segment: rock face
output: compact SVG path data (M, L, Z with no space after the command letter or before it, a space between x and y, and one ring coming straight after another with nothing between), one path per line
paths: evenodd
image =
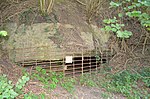
M101 31L97 26L93 25L88 25L86 21L85 10L75 2L71 0L61 0L64 2L56 2L53 11L50 15L46 16L41 16L36 9L32 9L34 13L28 13L31 12L27 9L36 7L38 3L32 0L27 0L27 1L20 3L16 6L6 7L7 14L5 11L2 11L2 18L5 19L10 19L10 21L8 22L15 22L13 23L8 23L6 26L6 30L8 31L9 38L7 42L3 47L8 49L10 58L16 61L31 60L38 60L57 59L61 59L66 55L72 55L75 53L79 53L83 52L84 53L89 52L95 50L95 48L98 48L98 50L103 51L108 48L106 43L108 40L110 35L107 33ZM27 13L25 12L29 12L25 15L22 13ZM17 16L13 15L17 13ZM31 24L29 25L24 25L26 24Z
M52 23L39 23L28 26L27 26L23 24L18 27L17 26L15 23L12 23L7 25L8 31L10 36L8 41L6 45L9 50L10 48L10 53L11 59L15 59L15 61L29 60L42 59L58 59L63 58L63 55L67 53L74 53L87 51L91 51L95 49L93 37L93 33L94 31L94 35L97 34L96 36L97 36L101 46L104 46L105 42L108 41L108 37L105 37L105 35L106 34L99 35L100 33L99 29L95 26L92 27L94 28L91 28L87 25L84 26L90 30L85 31L81 31L83 27L77 27L70 24ZM93 30L91 33L91 29L93 29ZM106 38L104 39L102 39L104 37Z

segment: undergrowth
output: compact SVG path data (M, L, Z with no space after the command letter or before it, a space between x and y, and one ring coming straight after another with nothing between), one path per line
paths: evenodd
M13 82L9 80L8 80L6 75L0 75L0 99L13 99L20 95L21 93L22 95L22 89L29 80L30 78L27 76L26 75L21 77L15 85L11 83Z
M90 74L86 74L82 75L79 79L79 81L80 85L85 86L93 87L97 87L97 85L92 78Z
M107 79L105 83L101 84L107 91L112 92L120 93L122 94L129 99L149 99L150 97L150 93L149 95L148 91L150 87L149 85L150 83L150 68L146 69L143 69L139 71L135 72L136 71L126 70L125 70L121 72L119 72L113 75L108 74L106 78Z
M45 69L43 69L40 67L36 67L36 72L33 73L32 76L33 79L36 79L43 83L45 88L49 88L51 90L55 89L57 86L57 85L62 78L63 78L63 74L59 73L61 74L55 72L51 72L47 73Z
M28 93L24 95L24 99L45 99L45 94L36 95L32 93Z
M46 70L41 68L42 67L36 67L36 72L33 73L32 76L33 79L37 79L44 84L44 88L50 89L50 91L54 90L56 87L60 85L61 86L70 93L73 93L75 89L76 80L74 78L70 77L64 77L63 73L50 72L46 72Z
M97 87L104 88L108 91L101 95L106 98L110 97L110 94L107 92L120 93L129 99L148 99L150 98L150 94L148 93L150 90L150 68L143 68L137 71L136 71L132 69L124 70L120 72L118 72L112 75L110 72L110 66L108 70L106 66L102 71L106 71L94 74L85 74L76 79L71 77L65 77L62 73L50 72L46 72L46 70L41 68L42 67L36 67L36 72L35 72L30 76L34 79L38 80L44 84L44 88L49 89L50 91L54 90L57 86L61 86L62 87L70 93L73 94L75 90L75 86L77 83L78 80L79 85L91 87ZM25 75L21 77L15 85L12 84L12 81L9 81L5 75L0 76L1 81L0 82L0 99L12 99L19 96L19 95L23 95L23 99L37 99L40 97L41 99L45 99L45 94L36 95L32 93L27 93L25 95L22 91L22 89L29 80L29 75L26 75L26 72Z
M43 69L39 67L38 67L35 69L39 72L32 75L35 77L45 85L45 88L50 88L51 90L55 89L59 85L65 89L70 93L71 93L72 95L75 90L75 86L77 82L78 81L79 81L79 85L91 87L101 87L105 88L108 92L121 93L121 94L129 99L149 99L150 97L150 93L149 95L148 91L150 87L150 68L144 68L138 71L135 71L131 69L129 70L124 70L113 75L110 72L110 67L104 69L103 72L101 72L97 74L85 74L79 77L77 80L71 77L65 77L61 74L58 74L55 72L46 73L46 70ZM109 96L107 95L103 94L105 95L103 96ZM101 75L103 76L100 76Z
M70 78L66 77L62 79L64 80L61 82L61 86L69 92L69 93L73 94L74 90L75 92L75 88L76 80L74 78Z

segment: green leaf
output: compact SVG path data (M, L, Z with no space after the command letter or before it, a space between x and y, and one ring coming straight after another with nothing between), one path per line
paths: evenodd
M123 38L121 37L123 37L123 33L121 31L117 31L117 37Z
M38 66L37 68L36 66L36 71L40 72L42 69L42 68Z
M103 22L107 24L110 24L112 22L108 19L104 19Z
M150 15L146 13L142 13L140 17L140 20L144 20L142 19L149 20L150 19Z
M126 30L124 31L117 31L116 34L117 32L117 37L122 38L129 38L132 34L132 32Z
M102 31L105 31L105 28L101 28Z
M109 26L105 26L106 31L111 31L112 28Z
M112 28L112 31L115 32L118 30L116 28Z
M122 15L124 14L120 13L117 15L121 18L124 16Z
M116 27L116 25L115 24L111 24L111 27Z
M139 0L137 1L145 6L150 6L150 1L149 0L145 0L141 1L143 0Z
M150 31L150 28L146 28L146 29Z
M28 80L29 81L30 78L26 76L22 76L22 83L24 80L25 84Z
M131 12L127 12L126 15L130 17L140 17L141 15L141 11L133 11Z
M120 24L121 28L122 27L126 26L124 24Z
M115 16L113 19L109 19L110 23L114 23L118 22L117 18Z
M127 0L125 1L130 2L132 0Z
M132 9L136 6L133 5L132 6L128 6L128 9Z
M120 24L116 23L116 29L120 30L121 28Z
M55 89L57 85L53 82L50 84L50 88L52 89Z
M53 82L58 83L60 81L58 79L53 77L52 80Z
M45 99L45 94L40 94L40 98L43 99Z
M44 69L43 68L41 72L43 72L41 73L45 75L46 74L46 70Z
M8 36L7 31L0 31L0 36L7 36L7 34Z
M117 2L116 2L111 1L110 4L111 5L110 8L115 7L120 7L118 6L123 5L121 3Z

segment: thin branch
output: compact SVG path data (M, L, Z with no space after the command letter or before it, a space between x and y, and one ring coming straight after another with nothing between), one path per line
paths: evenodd
M75 0L80 4L85 6L88 5L84 3L79 0Z

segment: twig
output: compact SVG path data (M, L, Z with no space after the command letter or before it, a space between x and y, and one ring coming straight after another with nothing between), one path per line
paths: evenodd
M25 9L19 12L17 12L12 15L11 15L4 19L4 22L16 15L17 15L23 12L28 11L28 9ZM36 7L35 9L37 9Z
M142 39L143 35L141 35L139 41L136 46L132 49L132 52L137 48L140 43L141 39Z
M85 6L87 5L79 0L75 0L80 4Z
M146 43L149 37L149 33L147 31L146 36L144 40L142 52L143 55L145 50L146 44Z

